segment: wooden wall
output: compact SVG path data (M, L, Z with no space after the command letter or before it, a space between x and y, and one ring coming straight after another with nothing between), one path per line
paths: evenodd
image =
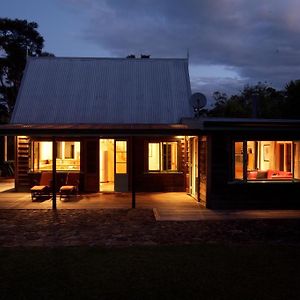
M199 193L199 198L200 204L206 207L207 203L207 190L208 174L207 170L208 164L208 147L207 138L205 137L200 137L199 140L199 148L198 146L199 151L198 155L199 167L199 176L200 180Z
M16 147L15 172L15 190L19 192L25 191L29 191L30 189L30 180L28 175L29 167L30 146L30 142L29 137L25 136L19 136L18 138L17 136Z

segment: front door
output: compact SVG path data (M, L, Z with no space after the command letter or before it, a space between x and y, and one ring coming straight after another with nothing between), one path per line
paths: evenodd
M100 147L100 164L99 168L100 172L100 191L103 192L114 192L115 188L114 187L115 182L114 177L114 162L115 158L114 151L115 143L114 139L100 139L99 143Z
M199 172L198 171L198 138L196 137L192 137L194 138L190 138L190 154L191 152L190 159L190 163L189 161L190 169L190 193L194 198L198 199L198 186L199 182L198 177Z
M199 178L200 176L199 185L199 190L200 194L199 197L200 203L204 206L206 206L207 200L207 175L208 155L208 149L207 138L206 136L202 136L200 137L199 148Z
M81 160L82 168L84 172L84 190L87 192L98 192L99 190L99 142L97 138L90 138L85 140L84 139L83 146L84 160Z
M115 175L114 173L115 181L115 191L118 192L127 192L128 190L128 153L128 144L127 140L115 140Z

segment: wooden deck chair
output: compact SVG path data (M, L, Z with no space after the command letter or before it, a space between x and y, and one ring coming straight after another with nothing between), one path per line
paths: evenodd
M39 185L36 185L31 188L31 195L32 201L33 201L39 197L43 196L47 196L51 194L52 175L52 172L43 172L42 171L40 180Z
M77 195L78 191L79 179L79 173L68 173L66 180L66 184L60 188L60 200L63 198L68 198L72 195Z

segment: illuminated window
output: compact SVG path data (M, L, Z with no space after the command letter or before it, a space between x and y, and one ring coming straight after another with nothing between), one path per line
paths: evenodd
M56 170L80 170L80 142L70 141L58 141L57 144L57 149ZM52 170L52 142L48 141L33 141L32 144L32 171L39 171Z
M125 141L116 141L116 174L126 174L127 172L127 142Z
M296 179L300 179L300 141L295 141L292 150L293 148L294 154L294 178Z
M235 152L235 167L234 169L235 179L240 180L244 179L243 178L243 142L235 142L235 148L234 146Z
M177 142L155 142L153 143L149 143L148 146L148 170L150 171L167 172L178 171L178 158L177 149L178 145Z
M259 180L266 181L272 181L276 180L283 181L295 179L300 179L300 143L291 141L246 141L244 142L235 142L234 146L235 150L234 167L234 177L236 180L255 181ZM243 150L243 149L245 149L245 154Z

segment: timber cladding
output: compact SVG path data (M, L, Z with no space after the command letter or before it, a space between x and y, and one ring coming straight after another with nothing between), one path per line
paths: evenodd
M202 137L199 142L199 154L198 152L199 158L199 183L200 185L199 190L200 196L199 194L200 202L201 204L206 207L207 201L207 176L208 174L207 169L208 165L207 162L208 158L207 147L207 141L206 137Z
M25 136L18 136L16 139L16 151L15 182L16 191L18 192L29 191L30 187L30 181L28 175L29 166L30 148L30 141L29 137Z

